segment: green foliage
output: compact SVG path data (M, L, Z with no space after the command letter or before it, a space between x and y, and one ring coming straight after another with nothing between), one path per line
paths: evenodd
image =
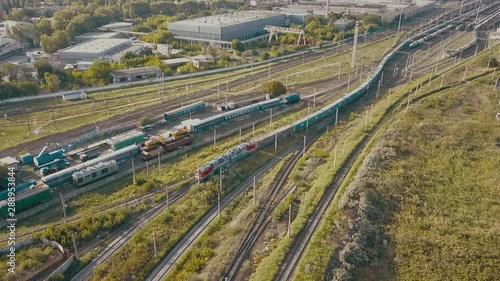
M71 43L71 38L67 31L63 31L57 30L50 36L46 35L42 35L40 41L40 45L42 49L45 53L54 53L63 48L68 47Z
M83 217L83 219L78 222L69 224L65 224L62 226L51 225L41 233L41 237L57 242L66 247L70 247L72 242L71 232L75 232L75 238L80 241L87 241L92 239L101 231L108 231L123 223L128 213L122 209L118 211L108 211L108 212L96 215L87 215Z
M48 279L48 281L63 281L64 279L64 275L62 274L55 274L51 276Z
M0 100L2 100L17 97L28 96L33 95L37 95L39 90L37 84L30 82L0 82Z
M155 44L165 44L169 43L174 39L174 35L170 32L162 30L161 30L154 32L147 35L141 36L140 40L147 42Z
M92 86L100 86L104 85L109 82L111 78L110 74L112 70L111 66L108 62L102 61L94 61L91 67L83 73L82 77L84 82L85 83Z
M261 56L262 60L266 60L270 59L270 53L268 52L262 52Z
M12 82L28 82L33 81L33 77L31 72L34 70L30 67L21 66L10 63L7 63L2 65L3 67L2 71L8 80Z
M45 84L44 85L48 90L52 91L56 91L60 89L60 87L61 83L57 75L46 72L44 75Z
M39 34L44 35L50 35L53 33L54 29L53 29L51 21L45 18L42 18L36 22L35 25L36 29L37 29Z
M38 31L34 25L30 23L23 23L21 24L17 24L13 26L10 27L9 32L9 36L24 45L26 45L30 47L34 47L39 44L39 35Z
M231 43L231 48L236 51L242 52L245 51L245 47L243 43L241 43L241 41L237 39L233 39Z
M29 22L30 22L30 19L36 15L35 11L30 9L24 8L14 8L4 17L8 20L16 21ZM0 2L0 6L3 6L2 3Z
M287 92L285 87L281 82L277 81L271 81L267 83L264 86L265 91L269 94L271 98L279 97L280 96L286 94L286 92Z
M95 20L91 15L87 14L79 14L70 20L65 29L68 34L72 37L80 35L89 32L94 29L95 29Z
M192 62L189 62L185 65L177 68L177 73L180 74L181 74L191 73L196 72L201 70L195 66Z

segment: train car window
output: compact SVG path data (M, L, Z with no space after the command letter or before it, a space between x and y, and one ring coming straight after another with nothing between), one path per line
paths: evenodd
M104 168L102 171L102 174L108 173L108 168Z
M92 178L98 177L97 176L96 172L95 171L93 174L92 172Z
M83 182L83 178L79 177L81 178L78 178L78 183L82 183Z

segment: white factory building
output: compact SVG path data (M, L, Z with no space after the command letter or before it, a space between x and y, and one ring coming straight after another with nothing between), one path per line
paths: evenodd
M128 39L106 38L101 38L87 41L61 50L58 53L61 64L77 64L79 69L85 69L92 64L93 61L98 60L105 60L111 62L118 62L123 55L124 54L129 51L137 54L145 48L142 45L134 44L132 40Z
M401 13L403 20L434 9L436 1L416 0L403 0L399 1L383 0L323 0L321 1L315 1L310 4L291 4L283 8L276 9L276 11L285 12L290 18L290 23L295 23L297 18L312 14L317 15L325 15L328 13L340 13L356 15L361 15L365 13L372 14L379 14L384 22L391 22L398 18Z
M225 46L230 45L233 39L238 39L243 42L253 40L267 35L263 29L266 25L281 26L285 26L286 22L286 18L285 14L281 13L266 11L241 11L218 15L185 20L174 22L168 24L168 29L174 34L177 39L188 42L201 42Z

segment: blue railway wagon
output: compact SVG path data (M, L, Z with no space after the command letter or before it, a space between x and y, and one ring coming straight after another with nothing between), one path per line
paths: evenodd
M98 164L98 163L107 161L114 160L118 163L122 162L135 157L139 155L140 149L137 145L131 145L121 149L108 154L80 164L65 169L50 175L46 176L42 178L42 182L47 185L51 188L55 188L62 185L67 184L72 182L72 175L79 170Z
M225 120L229 120L240 117L241 116L247 115L254 112L262 110L261 109L261 103L256 103L258 104L255 104L247 106L234 110L231 111L224 114L223 113Z
M259 103L260 107L261 110L265 110L271 108L281 105L283 104L279 98L273 98L275 99L270 99Z
M35 180L33 180L17 185L15 188L15 193L16 193L29 187L34 186L37 184ZM0 192L0 200L4 200L8 198L8 190L5 190Z
M201 122L197 124L192 125L191 130L194 132L199 132L207 129L211 127L219 124L224 122L225 120L224 114L220 114L213 116L203 120L201 120Z
M206 103L202 101L187 105L180 108L167 112L163 114L165 122L166 121L172 121L182 117L190 114L191 113L203 110L206 106Z
M282 103L287 104L295 103L300 101L301 99L300 94L296 93L293 93L283 98Z

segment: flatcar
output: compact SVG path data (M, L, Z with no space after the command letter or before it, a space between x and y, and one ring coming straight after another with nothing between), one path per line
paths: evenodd
M87 167L72 174L73 183L77 186L80 187L87 184L91 183L115 173L119 170L117 162L114 160L109 161L97 163L98 164Z

